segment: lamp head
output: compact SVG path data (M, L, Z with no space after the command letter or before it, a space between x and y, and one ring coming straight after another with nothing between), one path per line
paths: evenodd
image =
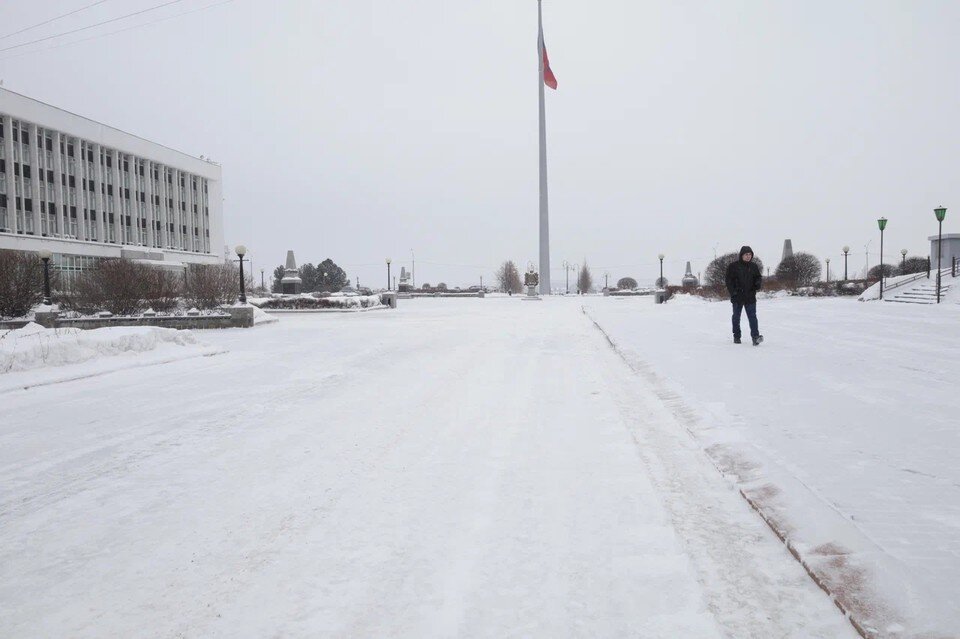
M905 257L906 256L908 252L907 249L901 249L901 255Z
M238 245L235 249L236 254L240 257L244 257L247 252L247 248L243 245Z
M887 224L888 220L884 217L880 217L877 221L879 229L882 232L885 228Z
M50 259L52 256L52 252L47 249L42 249L38 251L38 255L40 259L45 261Z
M844 254L848 254L850 251L850 247L848 246L844 246L843 248L843 252Z
M941 206L934 209L935 216L940 223L945 219L946 208Z
M663 260L665 256L662 253L658 255L659 260Z

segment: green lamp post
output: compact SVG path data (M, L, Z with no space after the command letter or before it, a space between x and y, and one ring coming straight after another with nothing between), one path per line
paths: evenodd
M879 299L883 300L884 276L883 249L883 234L888 220L884 217L882 217L877 220L881 236L880 247L880 263L879 267L880 273L880 290Z
M941 274L942 252L942 224L945 218L946 211L945 207L940 206L933 210L938 221L939 228L938 233L938 242L937 246L938 252L938 266L936 283L937 301L938 305L940 303L941 291Z

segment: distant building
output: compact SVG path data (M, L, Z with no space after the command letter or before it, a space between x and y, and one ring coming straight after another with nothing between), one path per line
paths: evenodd
M952 234L943 234L942 239L942 246L943 256L940 262L942 268L947 268L952 265L952 261L956 258L960 258L960 234L954 233ZM938 262L939 248L938 235L933 235L928 238L931 243L930 256L931 254L931 268L936 270Z
M182 267L189 263L211 264L224 262L218 248L223 246L222 179L220 166L13 92L0 88L0 248L24 251L50 250L54 253L53 262L65 275L64 282L74 273L90 268L103 258L127 257Z

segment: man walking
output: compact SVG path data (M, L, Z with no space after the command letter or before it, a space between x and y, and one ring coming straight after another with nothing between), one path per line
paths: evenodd
M741 344L741 330L740 326L741 314L745 308L748 317L753 345L757 346L763 341L763 337L759 332L756 310L756 294L762 287L762 275L758 266L753 261L753 252L750 246L743 246L739 253L739 259L728 266L726 273L726 284L733 307L732 324L735 344Z

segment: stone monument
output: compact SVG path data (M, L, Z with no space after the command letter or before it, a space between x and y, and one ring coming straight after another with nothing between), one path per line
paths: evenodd
M537 294L537 288L539 284L540 280L538 273L534 269L533 265L531 264L524 276L524 284L526 288L526 295L521 299L530 301L539 300L542 298Z
M792 239L785 239L783 247L783 251L781 261L793 256Z
M409 294L413 289L411 282L411 275L402 265L397 291L402 294Z
M682 286L685 288L694 288L699 285L699 281L697 277L692 274L691 263L690 261L687 261L686 266L686 270L684 275L682 279Z
M288 249L286 260L286 264L284 270L284 275L281 281L281 294L297 295L301 293L302 287L302 283L295 260L293 251Z

